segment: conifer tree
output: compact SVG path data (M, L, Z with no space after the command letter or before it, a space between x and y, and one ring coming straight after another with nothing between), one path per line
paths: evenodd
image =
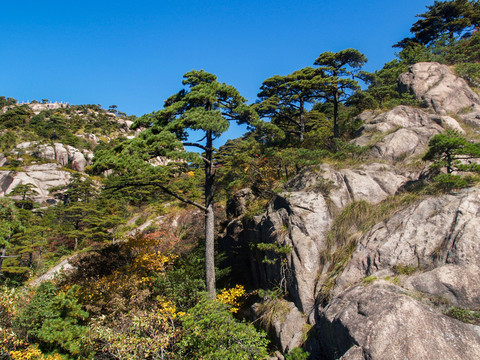
M276 75L265 80L262 85L258 96L261 102L253 106L261 117L268 117L286 133L292 133L296 135L301 143L304 139L306 131L306 114L308 111L307 105L313 103L318 99L324 96L322 89L323 81L323 73L310 67L307 67L285 76Z
M256 119L255 113L245 103L246 101L233 86L218 82L216 76L202 70L193 70L184 75L183 85L186 87L165 101L164 109L137 119L132 128L147 128L135 138L119 145L110 152L99 152L94 169L100 170L111 168L125 175L128 180L120 179L115 188L121 188L129 185L137 187L144 186L156 186L166 193L185 203L195 206L205 212L205 236L206 246L205 253L206 287L211 298L215 297L214 242L214 223L215 169L214 158L216 151L213 142L229 128L229 121L235 120L239 123L247 123ZM191 165L201 166L203 170L203 202L198 201L195 196L188 197L189 188L185 188L189 178L186 173ZM153 161L163 156L164 163L169 163L163 166L153 166ZM185 147L198 149L202 153L185 151ZM193 137L199 137L199 141L189 141ZM184 178L185 182L177 181Z
M18 215L18 210L10 199L4 198L0 198L0 273L3 265L4 258L10 257L6 255L7 250L13 246L12 241L12 236L23 229L21 222Z
M323 77L321 78L324 97L326 101L332 102L333 106L334 138L339 138L339 104L344 101L356 90L361 89L355 78L366 79L364 75L360 70L367 61L366 56L357 50L349 48L336 53L330 52L324 52L317 58L314 64L320 66L316 69L323 73Z
M397 43L394 47L406 48L413 43L429 46L444 35L450 43L460 37L470 34L474 28L480 26L480 2L477 0L452 0L450 1L435 1L433 5L427 7L428 11L422 14L417 15L420 19L412 25L410 32L415 35L410 38L406 38Z

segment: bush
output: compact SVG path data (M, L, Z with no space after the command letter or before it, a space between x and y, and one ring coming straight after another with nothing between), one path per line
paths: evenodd
M179 353L183 358L194 359L229 359L233 360L246 359L264 359L268 356L267 347L268 341L264 332L257 331L253 325L236 321L226 305L219 302L202 299L196 306L189 310L183 318L184 335L179 343Z
M88 316L87 312L83 311L75 296L75 292L78 287L73 287L67 291L61 291L57 293L57 288L53 283L47 282L40 285L31 301L19 316L18 321L32 340L38 341L41 349L48 352L56 350L60 352L67 353L76 358L80 358L80 342L82 337L86 333L87 327L83 325Z

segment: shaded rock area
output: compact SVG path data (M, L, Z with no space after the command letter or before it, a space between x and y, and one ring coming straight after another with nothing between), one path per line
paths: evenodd
M301 313L293 303L281 299L279 300L275 300L276 304L270 304L271 307L275 308L275 313L271 309L266 312L263 312L259 304L254 304L252 308L257 318L261 318L265 316L270 316L268 325L271 329L271 333L279 345L282 352L286 353L294 348L302 345L305 339L308 328L306 316Z

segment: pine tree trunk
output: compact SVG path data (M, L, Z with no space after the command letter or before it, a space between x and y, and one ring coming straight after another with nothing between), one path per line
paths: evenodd
M205 250L205 258L206 280L206 287L208 295L210 299L214 299L216 295L215 275L214 254L214 214L213 203L207 209L205 213L205 235L206 239Z
M300 142L301 144L304 140L305 128L305 121L304 108L304 104L302 100L300 103Z
M213 151L213 133L208 130L207 135L205 171L205 252L205 261L206 289L210 299L214 299L216 295L215 275L214 254L214 243L215 241L214 226L215 221L214 216L214 180Z
M6 251L6 247L2 247L1 249L0 247L0 274L2 269L3 263L3 262L5 255Z
M339 91L335 92L333 100L334 110L334 138L337 139L339 138L339 128L338 109L338 103L339 101L338 92Z

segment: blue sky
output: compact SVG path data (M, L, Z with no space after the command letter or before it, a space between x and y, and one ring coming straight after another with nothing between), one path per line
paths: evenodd
M141 0L133 1L28 1L3 1L0 16L0 94L21 101L48 99L76 104L100 104L105 108L113 104L128 114L142 115L161 108L165 99L181 88L182 74L193 69L203 69L217 75L220 81L234 86L252 103L263 80L275 74L283 75L312 64L319 54L325 51L337 51L347 48L357 48L370 59L365 69L369 71L380 69L384 63L394 58L393 44L409 35L409 29L416 20L415 15L424 12L434 1L416 0L378 0L256 1L250 0L196 1L188 0L166 1ZM236 129L226 137L239 136L242 129Z

